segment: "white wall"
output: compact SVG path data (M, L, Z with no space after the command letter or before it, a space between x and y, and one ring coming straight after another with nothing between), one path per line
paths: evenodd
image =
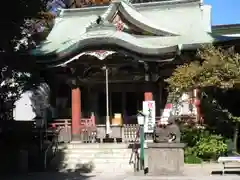
M14 103L15 107L13 110L13 119L17 121L33 121L36 116L36 114L33 109L33 104L31 100L32 96L33 96L33 92L31 91L27 91L23 93L18 100Z
M16 100L14 104L15 106L13 110L13 119L17 121L33 121L37 116L39 117L43 117L45 113L44 112L44 111L46 107L50 107L49 100L49 95L50 91L49 86L45 83L41 83L36 89L23 92L18 100Z
M212 7L209 5L205 5L201 7L202 14L202 18L203 26L205 29L205 31L210 32L211 32L212 22L212 13L211 13L212 11Z

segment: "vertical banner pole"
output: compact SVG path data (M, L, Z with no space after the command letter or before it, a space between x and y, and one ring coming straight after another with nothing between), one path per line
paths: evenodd
M144 133L144 125L140 125L140 169L143 170L144 168L144 146L145 142Z
M107 66L105 66L105 70L106 84L106 134L109 135L111 131L110 123L109 114L109 87L108 74L108 70Z

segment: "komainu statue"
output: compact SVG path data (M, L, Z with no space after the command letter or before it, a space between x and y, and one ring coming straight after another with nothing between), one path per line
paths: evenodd
M168 124L164 125L158 124L156 124L153 135L153 139L155 143L180 143L180 140L181 134L179 126L176 124L175 119L173 116L168 118Z

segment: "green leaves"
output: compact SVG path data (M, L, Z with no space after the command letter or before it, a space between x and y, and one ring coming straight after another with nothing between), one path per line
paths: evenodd
M0 50L6 52L11 51L9 52L14 51L14 49L17 43L18 43L17 40L22 39L23 35L22 36L23 27L25 20L28 19L36 18L37 17L39 12L44 11L46 6L45 1L46 0L20 0L18 1L14 1L14 3L11 1L2 1L1 5L0 16L1 23L0 36L1 41L0 42ZM10 10L6 12L6 8L10 8Z
M218 159L216 158L227 151L227 145L224 141L224 140L221 136L217 135L208 135L210 136L205 136L201 137L199 141L197 142L196 147L195 149L197 150L196 152L199 157L203 157L205 159Z
M227 151L227 145L224 140L224 139L221 135L215 134L210 133L207 129L201 129L194 127L183 127L181 128L182 136L182 142L187 143L187 146L184 153L186 158L185 159L186 162L191 163L199 163L200 158L204 160L215 160L222 154L226 153Z
M212 46L205 46L198 50L197 55L203 62L198 61L194 61L188 64L180 65L182 66L177 67L170 78L166 79L166 82L168 82L171 90L174 91L177 89L182 92L198 87L217 87L222 89L226 89L238 87L240 80L240 55L234 52L232 48L226 50L219 48L215 47L211 45Z
M218 89L223 96L225 90L227 91L240 88L240 55L235 52L233 48L227 49L222 49L217 47L211 46L206 46L198 50L197 55L201 60L196 61L192 61L191 63L182 65L176 68L171 77L165 80L169 85L171 91L176 94L180 94L183 92L187 92L192 89L197 88L201 88L204 92L208 89L212 89L213 91L212 93L216 95L216 91L214 91ZM205 122L211 123L212 127L214 125L219 128L220 123L224 125L228 124L234 124L238 125L240 119L239 114L234 111L225 110L231 108L229 109L233 110L232 105L226 108L227 101L228 99L221 103L221 107L215 97L211 100L209 97L205 97L202 101L201 106L201 110L204 115ZM196 144L191 147L193 151L195 156L200 157L204 159L214 158L214 159L222 153L226 152L227 147L223 140L220 136L214 135L200 136ZM231 100L231 104L238 99L237 98ZM236 137L234 141L236 145L237 140ZM235 133L239 130L235 128ZM214 129L213 127L210 128Z

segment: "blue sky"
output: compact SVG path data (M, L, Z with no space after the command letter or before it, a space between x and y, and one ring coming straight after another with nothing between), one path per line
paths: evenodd
M204 0L204 3L212 5L212 21L213 25L228 24L240 24L240 0Z

